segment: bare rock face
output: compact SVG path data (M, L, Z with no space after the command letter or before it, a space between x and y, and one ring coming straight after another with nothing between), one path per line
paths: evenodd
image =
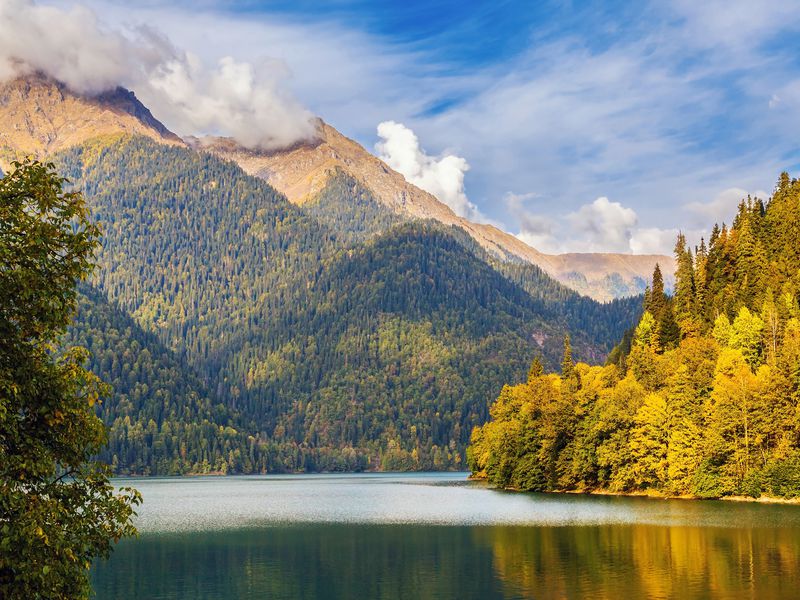
M245 149L228 138L194 138L191 142L194 146L238 163L246 172L266 180L294 203L301 204L314 198L325 186L329 177L339 168L371 191L377 200L400 215L411 218L434 219L448 225L460 226L489 253L503 260L520 260L533 263L572 289L601 301L608 301L618 297L640 293L651 277L655 264L659 263L669 282L675 260L666 256L593 253L550 255L538 251L515 237L491 225L473 223L459 216L432 195L411 184L402 176L355 142L320 120L317 138L313 143L303 143L284 150L264 152Z
M7 168L9 162L27 155L40 158L66 148L80 144L89 139L114 134L130 134L145 135L164 143L183 144L181 140L155 119L148 109L138 101L132 92L120 88L92 97L75 94L64 85L42 75L35 75L9 81L0 85L0 166Z

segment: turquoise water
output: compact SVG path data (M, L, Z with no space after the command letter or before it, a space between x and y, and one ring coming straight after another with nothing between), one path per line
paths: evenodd
M99 599L356 598L410 599L575 598L800 598L800 506L565 495L519 494L493 490L466 480L466 474L366 474L119 480L120 485L135 485L145 497L137 519L141 537L120 544L111 560L96 565L92 578Z

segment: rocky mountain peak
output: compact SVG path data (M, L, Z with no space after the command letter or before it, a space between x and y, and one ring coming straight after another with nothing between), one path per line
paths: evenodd
M160 123L136 97L133 92L120 88L92 96L77 93L45 75L39 73L0 83L0 149L0 165L5 166L12 160L28 155L42 157L100 136L122 133L145 135L163 143L182 144L181 139Z

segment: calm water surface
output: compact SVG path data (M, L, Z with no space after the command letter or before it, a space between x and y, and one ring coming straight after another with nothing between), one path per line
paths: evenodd
M145 499L137 520L140 538L121 543L110 560L95 565L93 579L98 599L388 599L613 598L707 598L800 599L800 506L507 493L466 481L466 474L364 474L118 480L118 484L138 487Z

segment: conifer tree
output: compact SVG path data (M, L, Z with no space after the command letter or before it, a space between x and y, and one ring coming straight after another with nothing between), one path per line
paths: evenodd
M665 292L662 272L658 263L655 266L652 278L652 285L650 289L649 299L649 303L644 309L652 314L656 322L660 322L663 316L666 306L666 296Z
M572 378L574 374L574 365L572 357L572 352L570 338L569 334L566 334L564 338L564 345L563 356L561 365L562 377L564 380L568 380Z
M700 245L696 248L695 255L694 276L695 274L695 297L694 302L695 312L695 316L700 326L702 331L706 331L706 327L708 322L707 305L707 283L708 253L705 241L701 236Z
M675 318L684 336L698 331L698 325L695 319L696 312L695 307L696 294L694 266L691 251L686 245L686 240L683 233L679 233L674 251L677 265L675 286L672 304Z
M529 369L527 381L530 383L542 375L543 375L544 371L540 356L538 355L534 357L534 358Z

